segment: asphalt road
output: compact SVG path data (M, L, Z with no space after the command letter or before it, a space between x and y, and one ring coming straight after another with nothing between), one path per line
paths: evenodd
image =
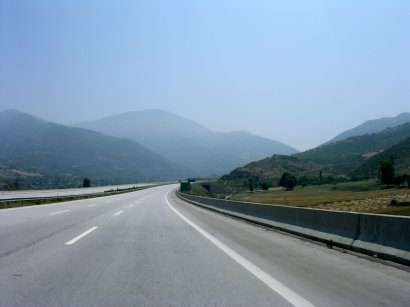
M410 275L409 271L334 250L293 237L227 217L199 208L181 201L170 191L176 186L164 186L136 192L102 198L14 209L0 210L0 306L293 306L379 306L408 306L410 301Z

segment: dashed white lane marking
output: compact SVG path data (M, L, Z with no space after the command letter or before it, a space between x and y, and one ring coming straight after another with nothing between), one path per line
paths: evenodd
M67 212L71 211L69 210L62 210L64 211L52 212L54 213L49 213L49 215L55 215Z
M114 214L114 216L117 216L123 213L123 210L120 211Z
M167 198L171 190L165 196L165 200L168 206L182 219L201 234L215 245L230 257L264 283L270 288L277 293L294 306L316 306L301 296L261 269L226 245L220 241L215 237L204 230L204 229L192 222L173 207L170 203Z
M97 205L95 204L92 204L88 205L88 207L93 207Z
M131 208L135 205L132 204L128 206L130 207L128 208Z
M91 228L90 229L83 233L71 240L65 243L67 245L71 245L73 244L90 233L98 228L99 227L95 226Z

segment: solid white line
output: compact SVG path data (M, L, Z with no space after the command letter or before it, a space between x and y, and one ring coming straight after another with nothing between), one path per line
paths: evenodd
M92 205L88 205L88 207L92 207L97 205L95 204L90 204Z
M63 210L65 211L60 211L52 213L49 213L49 215L54 215L63 213L71 211L69 210Z
M114 216L117 216L123 213L123 210L120 211L114 214Z
M95 226L91 228L90 229L83 233L71 240L65 243L67 245L71 245L73 244L90 233L98 228L99 227Z
M226 245L220 241L215 237L204 230L204 229L192 222L173 207L167 199L168 195L171 191L170 191L165 195L165 200L168 206L182 219L201 234L234 260L277 293L290 303L295 306L316 306L301 296L261 269Z

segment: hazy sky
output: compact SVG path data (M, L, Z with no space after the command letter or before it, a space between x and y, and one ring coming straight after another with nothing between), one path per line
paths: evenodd
M369 119L395 115L410 110L410 0L338 0L197 1L193 0L181 1L81 1L0 0L0 110L13 108L65 124L72 124L117 113L150 108L161 108L192 119L212 129L221 131L244 130L284 142L299 149L306 149L320 144L341 132Z

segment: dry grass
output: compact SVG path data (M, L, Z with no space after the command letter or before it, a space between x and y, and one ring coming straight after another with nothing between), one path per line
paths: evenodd
M342 211L377 213L394 214L410 214L410 207L391 207L390 203L393 198L400 202L410 201L410 189L383 189L377 188L372 190L370 187L362 186L363 189L369 188L371 190L363 191L357 191L360 184L359 182L356 188L351 184L353 190L349 190L349 186L340 186L340 190L334 190L335 186L329 185L298 188L293 191L278 190L268 191L259 191L252 193L244 193L234 195L233 199L243 201L271 204L275 204L323 209Z

